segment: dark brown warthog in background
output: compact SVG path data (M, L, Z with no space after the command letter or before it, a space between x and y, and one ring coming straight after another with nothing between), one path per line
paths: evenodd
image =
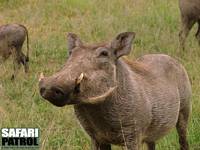
M79 38L74 34L70 33L68 36L69 51L70 55L65 65L60 71L49 77L41 77L39 85L41 96L55 105L60 107L69 104L75 104L74 107L76 115L83 127L90 136L92 140L92 150L111 150L111 144L122 145L126 146L128 150L138 150L144 141L148 146L149 150L154 150L156 141L168 133L172 128L176 127L178 132L181 150L188 150L189 148L186 137L186 133L190 111L191 86L186 72L183 66L175 60L167 55L157 54L146 55L140 58L136 61L130 61L121 57L130 53L132 41L136 35L132 32L126 32L118 35L111 43L105 44L89 45L83 44Z
M14 70L14 72L12 76L12 79L14 79L19 69L21 64L23 64L25 71L27 74L29 67L28 69L29 53L29 45L28 32L25 26L18 24L10 24L6 25L0 26L0 56L1 56L3 61L4 61L11 55L13 56ZM26 37L27 37L27 54L25 55L22 51L22 47Z
M197 36L196 37L198 41L200 46L200 0L179 0L179 5L181 13L182 27L182 28L179 34L180 42L181 46L184 51L185 47L185 42L187 37L189 33L189 32L195 23L199 24L198 25L198 29L195 36Z

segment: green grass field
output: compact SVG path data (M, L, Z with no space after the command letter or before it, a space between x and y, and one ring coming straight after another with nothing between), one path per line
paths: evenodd
M29 29L30 43L30 73L25 76L22 67L14 83L10 79L13 68L11 59L0 65L0 127L37 127L41 129L40 150L88 150L90 147L90 139L80 126L73 112L73 107L69 106L58 108L43 100L40 96L38 90L38 79L39 73L43 71L46 75L50 75L57 70L64 64L67 54L66 32L76 32L85 42L93 42L110 40L114 36L120 32L125 31L132 31L136 32L136 38L130 58L138 57L144 54L153 53L164 53L173 56L183 63L187 70L192 81L193 97L192 101L193 106L188 135L191 150L200 150L200 49L194 36L198 26L194 27L188 38L186 52L179 51L179 44L178 35L180 27L180 15L178 7L178 0L105 0L25 0L0 0L0 25L8 23L18 23L23 24ZM174 129L169 135L157 142L157 149L162 150L177 150L179 145L177 135ZM114 146L114 150L119 150L123 148ZM25 44L23 50L26 51Z

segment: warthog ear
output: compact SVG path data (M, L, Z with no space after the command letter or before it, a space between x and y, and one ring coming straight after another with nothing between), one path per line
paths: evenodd
M131 46L134 38L135 38L135 33L133 32L126 32L118 34L116 38L111 42L111 48L116 56L118 58L124 55L128 55L129 54L131 50Z
M67 35L68 49L69 55L72 51L72 49L74 49L76 47L80 47L82 45L82 41L80 39L76 34L72 33L68 33Z

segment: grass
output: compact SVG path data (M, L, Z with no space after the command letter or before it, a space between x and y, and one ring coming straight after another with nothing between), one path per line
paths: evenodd
M8 23L20 23L25 25L29 31L31 52L30 71L29 75L24 74L22 68L19 72L17 79L13 82L10 81L12 70L12 63L11 59L5 63L0 65L0 127L39 127L41 130L41 137L40 144L41 150L86 150L90 148L90 139L79 125L73 112L73 108L69 106L62 108L57 108L46 102L41 98L38 92L38 76L41 71L48 75L52 74L64 64L67 53L66 46L66 32L74 32L80 35L82 39L88 42L104 41L110 39L121 31L135 31L137 35L130 58L137 57L149 53L164 53L179 59L183 63L187 70L192 81L193 97L192 101L193 105L193 109L189 129L189 142L192 150L196 150L200 149L200 78L200 49L193 35L196 31L197 27L195 26L190 35L187 41L187 52L179 52L178 34L180 27L180 15L178 7L178 1L170 0L166 1L154 0L109 0L111 1L103 0L100 1L96 0L25 0L0 0L0 25ZM160 150L174 150L178 149L178 138L174 129L169 135L159 141L157 147ZM122 149L114 146L115 150Z

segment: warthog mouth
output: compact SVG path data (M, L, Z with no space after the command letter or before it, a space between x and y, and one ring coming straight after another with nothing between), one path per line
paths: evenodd
M81 94L79 93L74 92L76 91L67 94L61 89L57 87L51 87L50 89L46 89L41 86L40 89L40 93L43 98L47 100L54 105L60 107L67 105L78 104L95 104L100 103L105 101L108 96L109 96L116 90L117 86L110 87L107 91L101 94L96 96L90 97L81 96ZM39 79L39 85L40 85L44 82L45 78L43 74L44 73L41 73ZM77 77L76 83L79 84L83 79L83 75L82 73L78 79Z

